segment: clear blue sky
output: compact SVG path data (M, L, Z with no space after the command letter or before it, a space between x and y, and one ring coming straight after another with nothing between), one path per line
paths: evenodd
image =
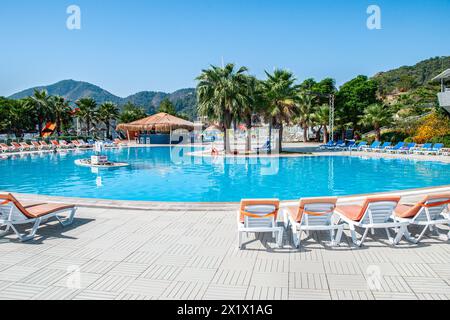
M277 67L291 69L300 80L311 77L318 79L331 76L341 84L359 74L372 75L377 72L415 63L420 60L435 56L450 55L449 31L450 27L450 0L313 0L130 0L126 1L70 0L0 0L0 95L8 95L33 86L50 84L63 79L83 80L96 84L122 97L143 90L173 91L181 88L195 86L195 77L210 64L221 65L222 56L225 61L248 66L252 74L262 77L265 71ZM371 4L378 4L382 11L382 30L369 31L366 26L366 9ZM78 5L82 12L80 31L69 31L66 27L66 8L72 4Z

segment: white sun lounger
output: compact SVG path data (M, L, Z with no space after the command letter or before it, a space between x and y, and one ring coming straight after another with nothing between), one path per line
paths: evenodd
M330 231L330 242L332 246L339 245L343 231L344 225L337 223L338 219L334 219L335 217L334 211L337 203L337 198L310 198L308 199L301 199L299 205L295 207L285 207L281 209L284 214L284 222L286 230L289 226L292 230L293 243L296 248L300 248L301 237L304 232L308 235L310 231Z
M444 235L446 240L450 240L450 231L445 235L440 234L436 225L446 225L450 226L450 214L449 210L450 198L450 193L446 194L430 195L425 198L414 206L401 205L396 208L395 213L392 218L396 221L402 222L406 222L410 225L414 225L424 227L417 237L413 237L408 229L405 233L405 238L409 241L416 244L420 242L428 229L435 232L441 239Z
M259 200L242 200L240 208L237 213L238 235L239 248L243 248L243 235L250 233L272 233L272 234L276 240L278 247L282 246L284 228L282 226L278 227L277 222L277 217L279 209L280 201L276 199L263 199Z
M360 248L367 237L370 229L374 235L375 229L385 229L389 240L394 245L398 244L407 230L408 222L393 221L391 217L401 197L368 197L362 206L355 205L341 206L336 206L336 211L344 222L349 225L351 232L353 243ZM358 227L364 229L364 232L360 240L357 239L356 228ZM396 238L391 237L389 229L393 229L396 233Z
M5 227L5 230L1 231L0 236L6 236L11 228L22 242L23 242L33 239L41 223L53 218L57 218L58 220L64 227L72 224L76 211L76 207L73 205L49 204L48 203L33 205L25 208L12 194L0 194L0 226L1 228ZM18 225L22 225L24 224L33 224L31 231L27 234L20 233L16 227ZM68 211L67 218L62 218L61 214Z

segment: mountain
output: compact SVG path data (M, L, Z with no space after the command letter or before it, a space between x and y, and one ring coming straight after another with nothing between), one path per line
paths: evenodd
M413 66L405 66L385 72L380 72L372 78L377 81L380 87L380 93L385 94L390 94L398 92L405 92L429 85L430 85L430 80L446 69L450 68L450 56L446 56L442 57L437 57L428 59L420 62Z
M150 114L155 113L158 109L160 104L164 99L168 99L175 104L176 111L193 119L197 116L196 99L195 89L190 88L186 89L182 89L171 93L149 91L145 91L134 94L124 98L115 95L95 85L86 82L71 80L64 80L51 85L31 88L12 95L8 98L15 99L21 99L33 95L34 90L45 90L51 95L59 95L73 102L84 97L92 97L99 104L108 101L114 102L121 107L130 102L145 109Z

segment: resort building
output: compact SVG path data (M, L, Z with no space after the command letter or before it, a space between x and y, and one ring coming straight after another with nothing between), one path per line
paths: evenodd
M439 101L440 106L450 112L450 85L449 87L450 79L450 69L448 69L443 72L433 79L433 81L440 81L441 85L441 91L438 95Z

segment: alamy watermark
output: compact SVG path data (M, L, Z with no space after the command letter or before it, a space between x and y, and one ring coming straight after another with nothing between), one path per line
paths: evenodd
M67 288L72 289L81 289L81 271L79 266L74 265L67 267L67 272L68 276L67 277L66 284Z
M75 5L70 5L69 7L68 5L66 12L69 16L67 18L66 22L66 26L68 30L80 30L81 28L81 10L79 6Z
M366 24L368 29L371 30L381 30L382 28L381 13L381 8L377 5L370 5L367 9L367 14L370 16L367 18L367 22Z
M367 280L367 285L370 291L381 291L382 289L382 281L381 268L378 266L374 265L370 265L366 270Z

